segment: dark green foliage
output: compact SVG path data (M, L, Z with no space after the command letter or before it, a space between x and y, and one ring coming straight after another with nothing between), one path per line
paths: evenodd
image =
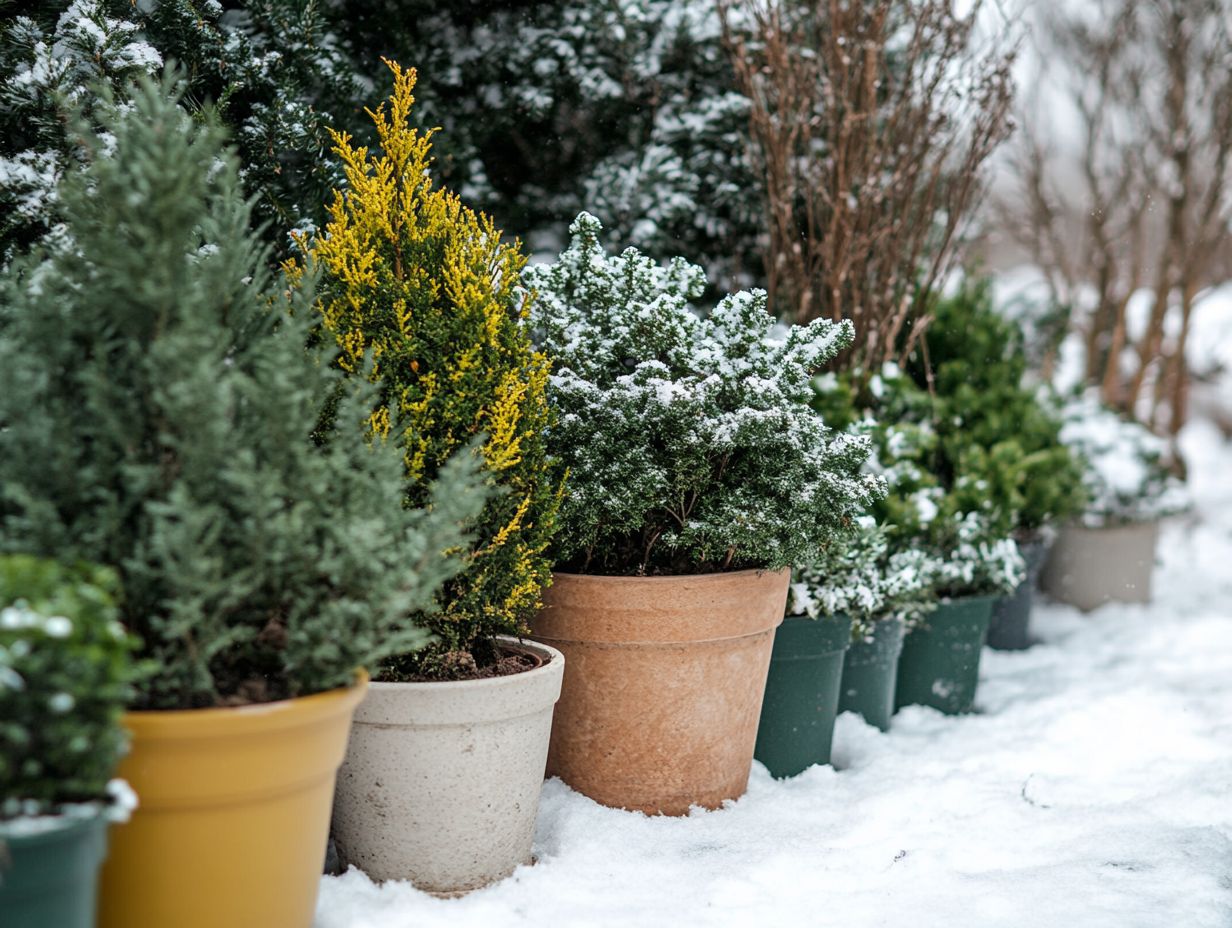
M119 623L114 600L116 581L112 571L87 565L68 566L28 556L0 556L0 820L18 815L54 812L61 804L101 799L127 744L119 719L131 695L131 653L134 644Z
M989 281L969 280L955 294L937 302L934 321L926 332L927 356L919 349L912 355L907 369L919 387L928 388L930 372L937 405L936 420L940 446L948 468L968 479L961 491L991 499L1001 511L1015 514L1011 527L1026 535L1081 512L1086 498L1082 486L1082 465L1060 440L1061 420L1024 380L1027 364L1021 331L1014 323L993 311Z
M315 0L173 0L138 4L125 0L62 0L42 3L10 3L3 8L11 14L0 26L0 266L41 238L61 221L54 189L66 166L84 155L80 140L67 131L71 114L84 109L89 117L101 86L122 98L129 80L139 74L158 74L165 63L177 62L186 80L185 108L195 112L210 103L232 132L246 188L256 196L254 215L281 256L293 246L287 231L311 227L323 216L328 192L339 179L327 154L326 124L347 120L364 91L345 55L334 45L326 8ZM98 128L97 118L91 118L88 135Z
M908 552L925 553L925 562L917 566L928 574L930 587L940 597L1010 592L1021 580L1023 564L1010 535L1016 515L1003 496L992 491L979 475L964 471L971 459L950 460L943 437L945 425L940 403L898 370L890 367L868 378L855 371L816 379L814 406L828 422L871 436L874 452L869 466L885 479L889 492L873 506L872 513L887 532L887 552L891 557Z
M132 93L132 109L104 117L112 138L110 157L93 156L59 190L70 245L15 265L1 284L0 370L0 549L108 564L123 581L122 618L159 670L141 684L140 707L189 707L272 700L344 686L358 668L424 644L427 635L405 617L432 606L436 592L461 564L441 553L467 542L458 524L475 516L484 502L469 455L443 468L429 509L404 509L401 447L330 438L317 432L326 399L333 398L340 423L361 423L374 399L363 378L345 381L328 352L315 357L304 348L315 315L310 282L292 293L278 291L267 271L269 256L251 234L251 209L239 189L236 157L222 148L222 131L211 117L189 120L169 87L145 83Z
M691 3L680 0L461 0L445 4L420 0L351 0L337 24L354 62L367 71L381 54L419 68L418 117L424 127L442 126L435 154L438 175L469 202L493 216L499 226L529 241L532 251L562 249L568 221L584 208L604 222L607 244L631 244L660 261L682 253L705 268L720 292L762 280L760 237L764 226L759 189L747 157L748 101L739 93L722 39L717 2Z

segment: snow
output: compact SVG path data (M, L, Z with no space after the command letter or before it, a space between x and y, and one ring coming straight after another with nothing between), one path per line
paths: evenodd
M672 820L602 808L554 780L545 784L535 851L538 861L502 883L456 900L437 900L398 882L376 887L359 871L323 881L316 928L498 928L502 926L721 926L774 925L911 926L915 928L1159 928L1225 928L1232 923L1232 496L1232 450L1204 423L1194 423L1183 436L1196 507L1164 529L1154 606L1107 606L1086 617L1062 605L1039 604L1033 621L1043 643L1023 653L985 652L976 715L952 719L925 708L908 708L884 735L849 714L839 718L834 767L813 768L793 780L775 782L755 764L748 795L724 809Z

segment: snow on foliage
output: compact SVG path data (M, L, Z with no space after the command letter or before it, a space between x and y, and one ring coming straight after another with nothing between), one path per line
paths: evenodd
M1184 486L1167 469L1168 448L1165 441L1140 424L1123 418L1100 402L1091 392L1072 399L1065 406L1062 440L1078 452L1088 463L1084 481L1090 501L1081 521L1092 527L1151 521L1186 509L1188 502Z
M888 619L904 620L910 628L935 607L936 598L933 592L935 574L941 565L936 557L919 548L911 547L894 550L889 531L869 516L859 518L856 531L849 537L827 546L814 558L794 572L788 608L789 613L817 618L843 613L853 619L853 638L859 640L871 634L873 622Z
M850 324L820 320L779 337L761 290L729 295L704 319L690 308L706 286L702 270L678 258L664 267L631 247L616 257L604 253L600 222L585 212L571 225L572 243L555 265L527 268L523 282L536 296L531 311L532 325L555 367L549 390L558 418L550 449L569 475L557 551L564 569L620 574L685 573L741 567L778 568L801 561L847 529L883 491L880 477L858 474L870 448L867 437L833 432L810 406L812 374L853 339Z
M443 125L455 152L441 163L464 195L528 238L535 250L561 247L562 216L573 216L584 207L604 221L607 243L628 243L659 259L682 253L701 264L720 287L748 286L761 269L762 208L746 154L749 101L738 92L724 46L717 4L673 0L550 0L530 5L440 4L416 18L404 43L425 78L422 96L427 125ZM546 138L552 139L552 158L542 157Z

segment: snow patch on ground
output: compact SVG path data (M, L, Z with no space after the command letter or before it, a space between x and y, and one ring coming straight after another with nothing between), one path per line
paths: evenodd
M849 713L838 720L833 767L814 768L791 780L776 782L755 764L748 794L725 809L675 820L605 809L554 780L545 784L535 851L539 862L497 885L456 900L437 900L402 883L375 886L358 870L323 881L316 928L494 928L498 926L768 926L788 924L933 928L1160 928L1226 928L1232 924L1232 449L1200 422L1183 435L1196 507L1164 530L1154 606L1108 606L1087 617L1057 604L1037 606L1034 629L1044 642L1020 654L985 651L977 714L955 719L918 706L896 715L892 732L883 735Z

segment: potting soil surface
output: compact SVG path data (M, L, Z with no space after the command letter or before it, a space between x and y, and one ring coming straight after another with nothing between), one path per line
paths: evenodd
M848 713L839 719L832 766L813 768L793 779L776 783L755 763L747 795L719 810L671 820L603 808L554 779L545 783L535 846L537 861L503 882L460 899L438 900L402 883L375 885L357 869L322 881L316 928L466 928L598 926L902 926L912 928L1229 928L1232 924L1232 451L1205 423L1194 423L1183 436L1195 502L1194 512L1170 521L1161 539L1155 601L1151 606L1110 605L1085 616L1068 607L1038 602L1032 625L1041 643L1022 653L985 652L976 714L954 719L918 706L901 712L885 735Z

